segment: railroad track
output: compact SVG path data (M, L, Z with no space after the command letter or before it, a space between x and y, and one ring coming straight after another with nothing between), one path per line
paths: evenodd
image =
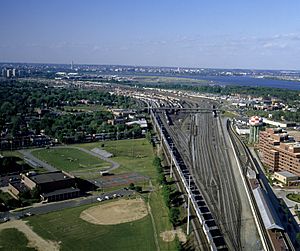
M240 199L238 195L228 156L224 155L225 140L221 138L218 123L212 118L212 114L202 113L191 116L186 116L184 120L190 120L190 129L195 135L188 134L180 124L174 122L172 126L167 125L166 121L163 122L173 139L175 144L182 154L184 161L191 171L209 204L212 212L224 233L227 239L231 244L232 249L237 250L241 250L241 241L240 237L241 225L241 212ZM193 163L192 148L195 147L195 164ZM217 155L222 156L221 158L216 158ZM211 139L214 143L209 143ZM164 120L163 115L160 119ZM223 171L226 167L226 172Z
M224 152L224 143L221 138L218 128L218 124L211 114L197 114L198 135L196 136L197 156L197 163L198 169L194 171L194 174L197 178L205 196L210 203L212 212L213 212L227 238L231 244L232 249L237 250L241 250L240 232L241 224L241 215L240 200L238 195L236 192L236 188L230 165L228 158Z

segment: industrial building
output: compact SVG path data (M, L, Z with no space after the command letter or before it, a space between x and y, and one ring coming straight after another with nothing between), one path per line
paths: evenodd
M289 136L287 132L280 128L269 128L265 131L261 131L259 135L259 148L261 155L263 163L273 172L278 171L288 171L300 177L300 143L295 141L293 137Z

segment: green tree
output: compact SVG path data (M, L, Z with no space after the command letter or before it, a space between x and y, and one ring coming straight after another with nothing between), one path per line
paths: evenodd
M142 187L140 186L135 186L135 191L139 193L143 192L142 191Z
M31 196L31 198L36 199L40 199L40 189L39 191L38 187L33 188L30 192Z
M300 233L297 233L296 235L296 239L299 245L300 243Z
M169 218L171 222L173 225L177 225L179 220L180 212L180 210L176 207L172 207L169 212Z
M134 183L130 183L128 188L131 190L134 190L135 188L135 187Z
M148 131L145 136L145 138L149 141L147 142L151 143L151 133L152 132Z

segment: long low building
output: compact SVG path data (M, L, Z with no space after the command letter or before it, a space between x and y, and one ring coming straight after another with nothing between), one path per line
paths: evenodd
M295 127L296 125L296 123L295 122L285 121L275 121L265 118L263 118L263 122L266 124L267 124L278 127L284 128L291 127Z
M274 174L274 178L281 183L286 186L297 184L300 182L299 177L296 175L287 171L282 171L280 172L275 172Z
M51 202L52 201L56 201L69 199L78 197L80 194L80 189L71 187L69 188L61 189L57 190L47 193L42 193L41 196L42 200L45 201Z
M266 192L260 188L262 187L258 187L252 190L252 191L259 209L261 215L266 229L269 230L284 230L276 214L275 212L274 214L274 209L265 193Z

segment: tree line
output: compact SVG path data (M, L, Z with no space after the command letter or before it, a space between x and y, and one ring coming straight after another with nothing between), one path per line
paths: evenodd
M0 130L2 138L9 138L22 137L32 133L39 134L42 132L49 136L56 138L61 142L65 139L71 139L76 142L81 142L87 135L99 133L120 133L119 138L132 136L139 137L141 134L141 130L138 126L128 127L124 124L116 125L110 125L107 121L113 119L113 115L110 111L104 110L89 112L64 112L64 106L75 106L83 100L91 104L95 104L107 107L120 108L127 108L135 106L135 101L128 97L115 95L105 91L80 89L78 88L56 88L50 85L31 81L21 82L17 80L13 81L8 81L4 80L0 82L0 97L1 101L0 108Z

